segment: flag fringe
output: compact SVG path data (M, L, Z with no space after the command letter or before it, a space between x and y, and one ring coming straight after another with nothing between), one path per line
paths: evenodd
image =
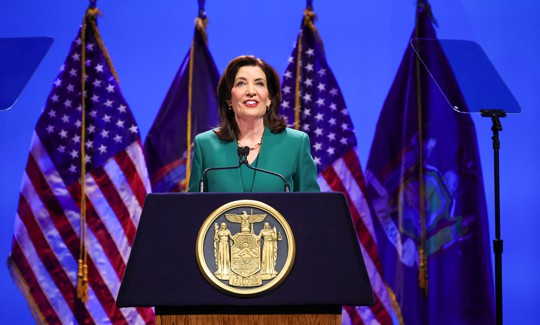
M30 309L32 315L37 324L47 324L47 323L39 308L30 292L30 290L27 284L24 280L22 276L20 271L14 262L8 257L7 263L8 269L10 274L12 278L19 290L23 295Z

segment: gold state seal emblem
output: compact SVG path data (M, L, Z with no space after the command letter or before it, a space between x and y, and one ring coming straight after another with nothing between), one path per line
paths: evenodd
M292 267L295 253L295 243L291 229L284 217L275 209L259 201L247 200L241 200L228 203L215 210L205 221L201 227L197 239L197 260L202 273L210 283L227 292L243 295L250 295L266 291L282 282Z

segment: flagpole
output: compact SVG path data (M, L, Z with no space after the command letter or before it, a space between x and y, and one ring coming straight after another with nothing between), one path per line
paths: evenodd
M418 274L419 288L423 291L425 300L428 296L428 265L425 247L426 247L426 231L425 198L424 170L423 147L423 118L422 96L420 66L420 60L416 55L415 57L417 96L417 111L418 133L418 153L419 157L418 168L419 195L420 231L420 246L418 250L419 256L419 270ZM419 28L418 19L420 10L431 10L428 4L421 1L417 2L417 11L415 27L415 37L419 39Z
M502 129L502 125L499 119L506 116L506 113L502 110L481 110L481 117L490 117L492 121L492 129L493 134L492 138L493 142L494 160L494 178L495 212L495 238L493 241L493 249L495 257L495 284L496 306L496 325L503 325L503 319L502 314L503 310L502 297L502 262L503 242L501 238L500 219L500 189L499 166L499 150L500 148L499 133Z

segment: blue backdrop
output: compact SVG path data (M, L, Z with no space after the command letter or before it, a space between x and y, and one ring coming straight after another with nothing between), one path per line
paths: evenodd
M437 32L440 38L469 39L480 43L521 105L524 112L501 120L504 129L501 135L501 195L502 237L504 241L503 266L504 318L509 324L532 323L536 319L537 293L540 289L540 253L534 240L540 227L540 200L535 190L540 182L540 173L536 170L540 164L540 140L537 125L540 120L540 3L535 0L509 1L467 0L431 0L432 8L439 25ZM314 1L314 8L319 18L316 25L324 42L327 58L339 82L355 126L358 139L358 155L365 166L379 114L414 26L415 1ZM190 45L197 9L197 0L123 1L102 1L97 3L103 15L99 20L100 31L120 79L120 85L145 137L179 66ZM14 107L0 114L0 258L5 261L9 253L20 184L34 127L55 78L81 23L88 2L68 0L41 1L33 0L4 0L0 22L0 37L51 36L56 40ZM230 59L241 54L252 54L262 57L282 73L297 35L306 1L277 0L257 1L228 0L224 1L207 1L209 47L221 73ZM0 323L33 324L28 306L4 267L0 267ZM493 238L493 157L490 120L474 116L478 136L489 210L491 238Z

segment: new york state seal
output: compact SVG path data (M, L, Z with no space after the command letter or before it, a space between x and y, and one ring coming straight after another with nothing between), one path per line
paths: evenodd
M205 278L214 286L228 293L239 295L248 295L259 294L277 286L285 279L292 267L295 255L295 245L293 233L285 218L276 210L270 206L259 201L249 200L240 200L228 203L220 207L207 217L200 229L197 237L196 250L197 261L200 269Z

